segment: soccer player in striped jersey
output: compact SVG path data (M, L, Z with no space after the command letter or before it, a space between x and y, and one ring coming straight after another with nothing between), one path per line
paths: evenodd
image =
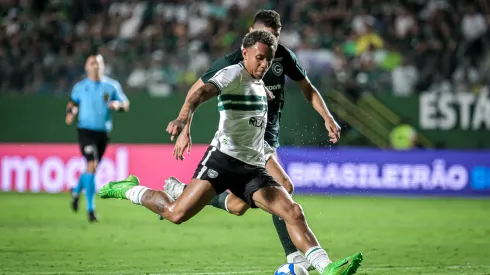
M177 119L169 123L167 130L173 137L177 137L189 122L198 105L218 95L218 109L220 113L219 127L212 142L195 172L192 181L179 197L175 200L164 191L152 190L139 184L138 178L132 175L126 179L118 182L111 182L101 188L99 195L104 198L126 199L138 205L142 205L173 223L179 224L188 220L197 214L212 200L215 195L227 190L245 202L252 208L260 208L283 219L294 244L306 257L309 262L323 275L345 275L354 274L362 261L362 254L358 253L334 262L330 260L325 250L321 247L306 221L302 209L276 180L270 176L265 168L264 135L266 131L267 115L267 92L262 79L270 66L277 47L276 39L269 31L257 30L247 34L243 41L243 62L228 66L218 72L204 85L188 96Z
M298 84L305 97L319 114L324 118L326 128L331 142L336 143L340 137L340 127L333 118L320 94L309 80L304 69L300 65L294 53L283 45L279 44L270 69L265 75L263 80L267 88L273 93L274 97L268 104L268 116L265 136L266 156L267 161L266 166L267 171L292 195L294 187L289 177L279 163L276 149L279 145L279 138L281 111L284 105L285 99L284 87L285 83L285 76L287 76ZM308 269L312 268L306 259L293 244L287 232L285 222L275 215L272 219L287 258L287 262L300 264ZM210 68L190 89L189 94L208 82L217 72L225 67L242 62L243 58L240 49L237 50L215 61ZM253 25L249 30L264 29L270 32L278 39L282 27L279 14L271 10L261 10L255 16ZM211 205L236 215L243 215L249 208L248 204L227 191L217 195L212 201ZM189 135L189 123L177 140L175 147L178 157L182 159L184 152L190 152L191 146ZM171 177L166 180L164 190L174 198L179 197L185 187L177 178Z

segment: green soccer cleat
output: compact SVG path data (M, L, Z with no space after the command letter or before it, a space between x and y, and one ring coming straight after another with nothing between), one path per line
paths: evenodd
M138 186L139 184L139 179L135 176L134 175L130 175L130 176L123 180L114 182L112 181L102 187L99 192L99 196L104 199L107 198L128 199L126 197L126 192L133 187Z
M329 264L324 270L322 274L323 275L348 275L355 274L357 270L360 266L363 259L363 255L359 252L352 255L344 259L338 260Z

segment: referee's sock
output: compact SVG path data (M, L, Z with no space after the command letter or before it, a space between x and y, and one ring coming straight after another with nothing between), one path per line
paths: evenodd
M84 173L85 177L84 178L84 183L85 193L87 204L87 211L89 212L93 212L95 207L94 199L95 197L95 175L92 173Z
M86 172L85 172L81 174L79 178L78 183L72 190L72 194L74 198L78 198L85 184L85 178L88 173Z

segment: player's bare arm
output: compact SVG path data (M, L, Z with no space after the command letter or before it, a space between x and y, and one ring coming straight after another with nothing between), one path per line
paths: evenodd
M184 104L181 110L177 119L172 121L168 124L167 131L171 136L171 140L180 135L184 128L188 125L192 118L193 114L199 105L214 97L218 95L218 90L213 84L207 83L200 87L194 91L190 91L187 96ZM174 156L178 159L182 159L183 153L187 147L183 147L187 144L185 136L179 142L179 146L174 149ZM190 142L190 128L186 134L189 138Z
M187 94L187 97L191 94L196 92L197 90L203 86L204 86L204 83L200 77L192 86L189 90ZM191 116L188 122L184 128L183 131L185 133L190 134L191 122L192 124L192 118L193 114L191 114Z
M181 133L178 137L175 144L173 152L177 159L183 160L185 158L182 156L178 157L178 154L176 157L176 152L179 152L178 151L190 153L192 145L191 132L190 132L192 121L193 114L192 114L188 122L184 127ZM197 91L197 89L198 89L204 85L204 83L200 77L193 85L189 90L187 94L188 96L193 93Z
M297 82L301 89L305 97L312 105L317 112L322 116L325 121L325 126L329 134L329 139L332 143L336 143L340 138L340 132L341 128L338 124L333 117L321 95L319 91L315 88L306 76L304 79Z

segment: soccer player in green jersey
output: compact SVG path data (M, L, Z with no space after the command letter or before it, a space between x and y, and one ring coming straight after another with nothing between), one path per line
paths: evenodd
M305 97L319 114L323 117L330 141L336 143L340 137L340 127L332 116L320 94L309 80L304 69L300 65L294 53L283 45L279 44L270 68L265 75L263 80L268 90L273 94L274 98L268 102L268 115L265 135L266 167L269 174L292 195L294 187L289 177L279 163L276 149L279 145L279 138L281 111L284 105L285 97L284 88L286 75L298 84ZM286 255L288 263L302 264L306 269L313 269L306 259L294 245L287 231L285 222L277 216L273 216L273 221ZM228 66L237 64L243 60L241 48L215 61L210 68L189 90L188 96L192 94L206 83L219 71ZM278 39L281 31L280 15L272 10L261 10L255 16L252 27L248 31L263 29L269 31ZM244 201L230 193L226 191L214 197L210 205L224 210L236 215L242 215L249 209L249 205ZM182 160L184 152L190 152L191 147L190 130L189 122L177 139L174 150L174 155ZM164 190L175 199L181 195L186 185L174 177L170 177L165 182Z

